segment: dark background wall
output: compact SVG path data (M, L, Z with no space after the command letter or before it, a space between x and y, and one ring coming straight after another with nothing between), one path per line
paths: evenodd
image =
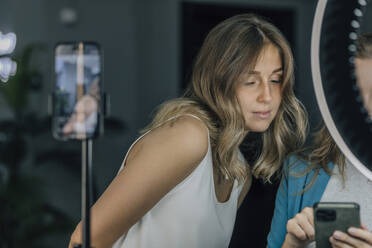
M124 0L74 0L0 0L0 32L14 31L19 38L15 54L21 52L24 47L31 43L42 43L46 47L33 61L34 66L41 71L44 86L39 92L30 94L29 111L36 111L38 116L45 116L47 112L47 95L52 90L53 48L56 42L70 40L93 40L99 42L104 50L104 73L105 90L111 94L112 104L111 115L125 123L124 132L110 132L94 142L94 150L93 161L98 195L102 193L115 175L130 145L138 134L138 130L147 124L155 107L165 100L179 96L182 92L186 76L195 53L205 33L216 23L234 14L245 12L255 12L267 17L280 27L293 47L296 61L296 94L306 105L313 125L320 119L313 94L310 70L310 41L312 20L315 8L315 0L236 0L232 1L212 0L187 1L175 0ZM52 139L50 131L36 137L26 139L30 149L23 163L24 172L41 177L44 183L48 201L78 222L80 215L80 177L57 163L48 163L42 166L32 166L35 155L47 147L80 151L80 144L57 142ZM275 187L262 185L259 181L255 181L253 187L238 214L236 229L230 247L242 247L246 245L257 247L263 246L271 219ZM65 6L77 10L78 17L77 24L70 26L63 25L59 18L60 12ZM50 235L47 241L53 247L66 247L68 234ZM0 96L0 121L14 117L4 101ZM253 217L259 215L262 219L257 220ZM72 165L79 170L80 164Z

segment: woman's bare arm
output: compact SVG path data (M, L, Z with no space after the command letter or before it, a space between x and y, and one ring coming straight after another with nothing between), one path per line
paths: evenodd
M91 230L92 246L96 248L107 247L111 247L113 243L153 207L159 200L193 171L206 154L208 147L208 141L207 130L202 122L192 117L185 116L173 121L165 124L146 135L134 146L129 155L124 168L115 178L103 194L93 206L91 212ZM75 243L81 243L81 224L79 224L72 235L69 248Z

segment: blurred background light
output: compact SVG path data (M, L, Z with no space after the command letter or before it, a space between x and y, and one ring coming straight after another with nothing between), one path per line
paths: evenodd
M15 62L9 57L4 55L9 55L14 51L16 44L16 36L14 33L2 34L2 32L0 32L0 81L4 82L8 81L10 76L14 76L16 74L17 66L16 62Z
M3 82L7 82L10 76L14 76L16 72L17 68L17 64L13 60L8 57L0 57L0 80Z
M59 15L60 21L61 23L67 26L71 26L77 23L78 18L78 14L76 9L69 7L65 7L60 10L60 17Z
M0 55L3 55L10 54L14 51L16 44L16 36L14 33L2 34L0 31Z

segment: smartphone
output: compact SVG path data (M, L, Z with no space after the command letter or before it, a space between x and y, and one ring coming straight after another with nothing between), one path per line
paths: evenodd
M102 90L103 86L102 77L102 59L100 46L96 43L92 42L65 42L63 43L58 43L55 48L55 55L54 78L55 86L53 91L52 112L52 133L55 138L61 140L77 140L92 139L97 137L103 132L102 109Z
M347 233L347 229L350 227L360 227L360 208L358 204L353 202L319 202L314 204L313 208L314 210L314 218L315 232L316 248L326 248L331 247L329 240L335 230L338 230Z

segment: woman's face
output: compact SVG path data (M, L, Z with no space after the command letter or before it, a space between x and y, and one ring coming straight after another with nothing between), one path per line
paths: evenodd
M280 105L282 96L281 92L283 68L279 51L274 45L268 44L262 51L258 59L253 71L248 71L244 73L239 77L239 81L236 90L237 99L244 116L247 131L262 132L267 130L270 124L276 115Z
M362 98L363 98L364 105L367 110L369 114L369 116L372 116L372 63L372 59L368 58L364 59L356 58L355 61L355 72L357 80L357 84L360 90Z

